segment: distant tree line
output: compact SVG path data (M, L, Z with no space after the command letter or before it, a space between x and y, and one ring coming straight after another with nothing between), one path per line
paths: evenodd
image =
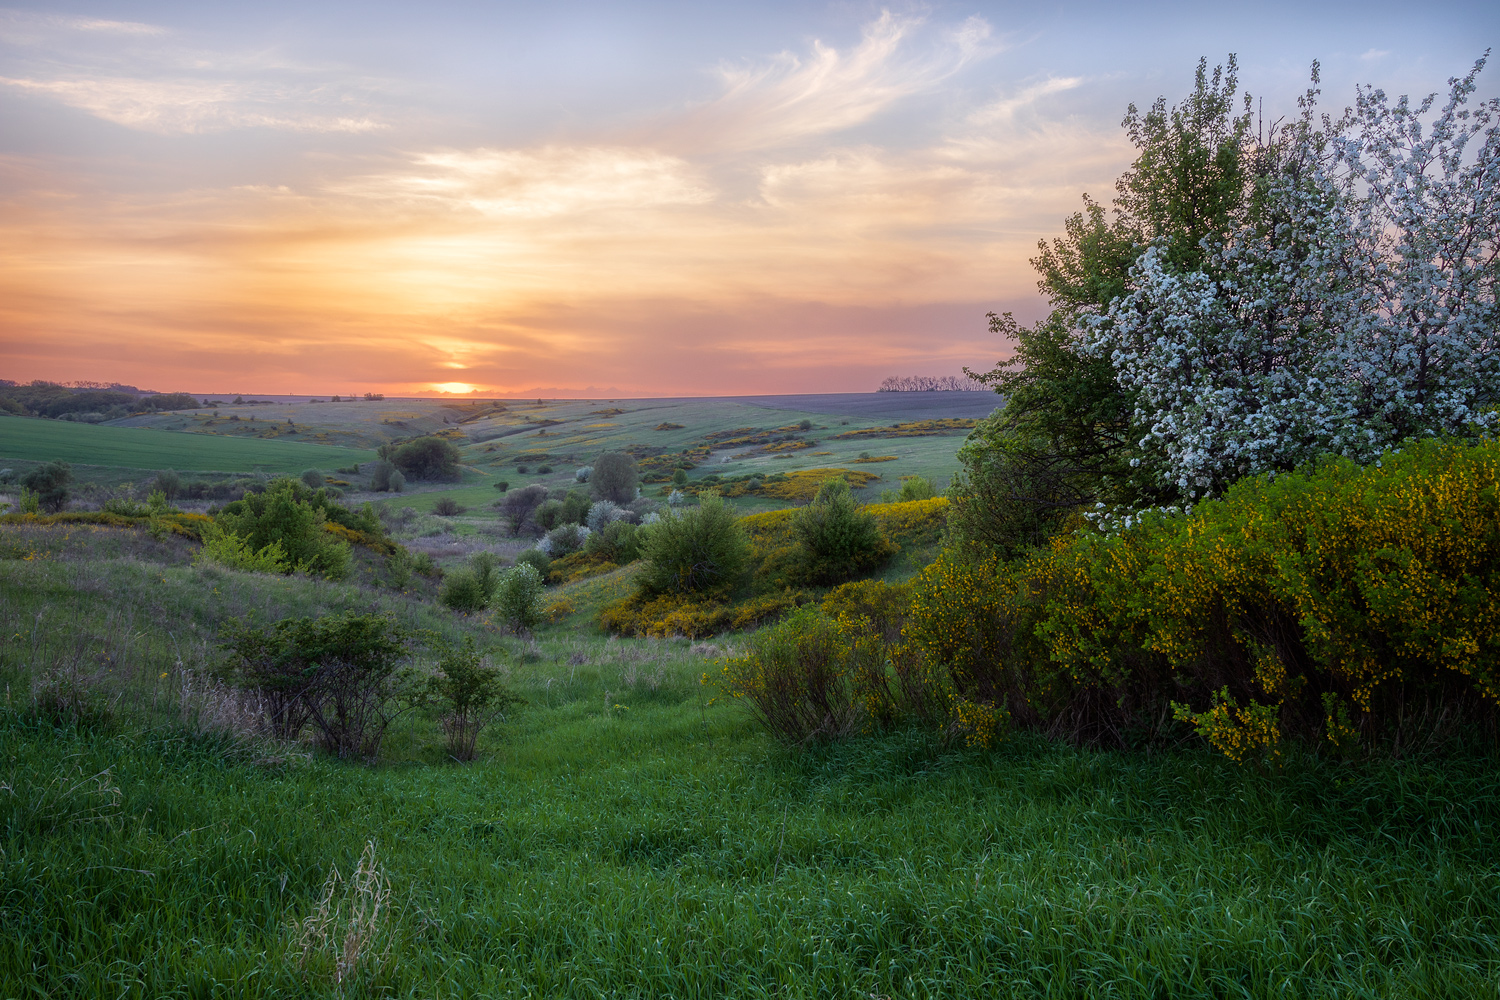
M989 391L989 387L969 377L949 376L890 376L883 381L877 391L882 392L935 391Z
M70 388L59 384L39 380L23 385L0 379L0 412L12 414L91 422L100 422L146 411L162 411L197 407L200 402L187 393L145 394L128 386Z

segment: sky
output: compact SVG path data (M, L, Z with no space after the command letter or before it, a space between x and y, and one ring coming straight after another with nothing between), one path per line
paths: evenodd
M987 332L986 312L1008 310L1027 321L1046 313L1028 260L1088 193L1106 199L1134 153L1119 124L1128 105L1185 96L1198 59L1239 58L1241 86L1262 101L1267 120L1289 113L1319 59L1325 106L1343 108L1363 83L1414 95L1440 90L1500 39L1500 6L1492 3L998 3L883 6L860 3L659 3L159 2L119 0L0 8L0 378L124 382L165 391L640 396L872 391L884 377L989 369L1007 350ZM1482 76L1480 97L1496 94L1500 65Z

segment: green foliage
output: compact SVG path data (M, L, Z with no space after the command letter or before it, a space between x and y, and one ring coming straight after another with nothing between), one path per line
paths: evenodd
M161 492L169 502L176 499L183 493L184 485L181 476L175 471L169 469L158 472L152 484L152 489Z
M439 516L452 517L463 513L468 510L451 497L439 497L433 503L432 512Z
M1452 738L1456 726L1495 724L1500 690L1500 445L1425 441L1363 469L1341 459L1295 474L1246 478L1185 516L1146 515L1108 534L1086 530L1009 565L952 550L921 574L905 635L972 703L1003 707L1015 723L1118 746L1171 735L1171 718L1188 722L1211 743L1240 761L1275 755L1283 738L1326 739L1342 754L1361 739L1403 746L1421 738Z
M508 491L510 485L508 481L504 480L499 480L493 484L493 488L503 494Z
M492 602L495 622L501 627L513 633L522 633L534 628L543 620L542 593L544 588L542 575L532 563L518 560L516 565L500 574Z
M368 510L364 515L354 515L328 499L322 490L310 494L301 484L289 479L273 480L263 493L249 493L243 499L227 505L214 519L223 532L241 537L249 551L259 553L276 543L287 563L297 571L338 579L347 574L351 562L348 544L330 535L323 527L331 512L338 511L339 523L346 519L364 526L373 521L375 530L379 532L379 523Z
M888 560L897 549L881 532L876 519L859 504L844 479L834 479L823 485L812 502L798 510L792 521L792 530L800 548L800 572L808 582L825 585L841 582L871 570Z
M1051 316L1027 329L1008 314L990 314L990 331L1012 342L1012 356L987 374L968 373L1006 398L1003 409L981 423L959 454L965 470L950 487L952 538L956 544L978 544L1011 558L1062 530L1076 510L1096 504L1143 506L1176 502L1176 489L1164 486L1137 443L1148 430L1134 425L1134 393L1118 384L1109 358L1084 355L1079 344L1086 321L1128 290L1129 269L1147 246L1159 241L1172 267L1192 269L1203 261L1202 241L1226 232L1248 210L1253 199L1256 150L1248 103L1236 118L1237 82L1235 59L1231 55L1227 71L1198 66L1193 93L1171 109L1161 98L1144 115L1132 104L1123 123L1139 155L1119 181L1113 213L1086 197L1084 210L1066 221L1064 238L1040 242L1032 263L1040 276L1039 287L1055 309Z
M400 475L396 468L391 462L381 459L374 463L371 470L371 476L370 489L375 492L387 492L392 491L391 480L394 475Z
M900 489L882 491L881 498L881 503L900 503L932 499L938 494L930 481L921 476L915 475L902 478Z
M497 505L500 509L503 517L508 521L512 534L516 536L533 516L539 507L548 500L548 489L538 484L532 484L508 493Z
M605 452L598 457L593 465L589 481L594 497L624 505L636 499L640 476L637 462L632 456L619 452Z
M409 478L421 480L455 480L459 478L459 466L462 460L462 453L452 442L440 437L428 436L415 439L393 448L383 449L386 453L381 456L392 462L403 475Z
M318 469L310 468L303 471L299 478L300 480L308 489L315 490L322 488L328 484L326 478Z
M592 532L585 543L584 551L617 565L625 565L634 561L640 557L640 529L626 520L616 520L610 522L598 531Z
M684 486L688 483L688 476L686 470L679 468L672 472L671 481L674 485L679 487Z
M749 567L750 545L732 510L716 495L707 495L697 507L667 511L656 523L644 529L640 552L646 564L639 578L642 590L652 594L720 591L730 589L738 583ZM597 464L594 479L600 477Z
M478 552L470 560L468 566L446 574L438 596L441 603L460 612L475 613L483 610L490 604L500 580L496 570L496 559L491 552Z
M531 566L538 572L539 578L546 579L552 560L547 554L535 548L524 550L516 559L516 565L526 564Z
M297 566L288 559L280 540L271 541L256 550L246 538L226 530L217 523L211 522L203 526L202 533L203 548L197 554L198 561L244 571L277 574L289 574L296 571Z
M415 678L403 665L409 658L416 635L390 615L345 613L319 617L287 618L261 628L242 620L231 621L220 633L220 645L228 654L222 676L263 696L269 728L285 738L292 738L310 721L324 750L341 757L377 758L384 734L394 719L411 706L419 691Z
M36 497L41 510L51 513L61 511L67 504L71 497L72 471L69 463L62 461L51 461L32 469L21 478L21 485L32 492Z
M462 646L443 648L439 659L437 672L428 679L428 698L438 710L450 758L465 762L475 760L477 739L483 730L510 707L525 701L506 686L499 670L485 663L471 636L465 636Z

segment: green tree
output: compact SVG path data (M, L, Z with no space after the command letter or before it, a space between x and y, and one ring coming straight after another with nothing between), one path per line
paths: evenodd
M21 485L36 494L41 510L54 513L63 510L71 498L71 486L73 475L69 463L62 461L53 461L34 468L26 473L21 480Z
M321 491L312 494L290 479L274 480L263 493L248 493L243 499L227 505L215 518L217 525L226 532L242 540L249 551L259 552L275 544L291 568L339 580L348 574L351 556L348 544L332 536L323 526L329 521L328 510L334 506ZM363 527L367 523L361 516L342 512Z
M452 442L443 438L428 436L415 439L393 448L388 445L380 449L381 457L389 460L409 479L426 479L453 480L458 478L462 454Z
M681 510L669 510L655 523L642 530L640 553L646 564L638 578L642 589L648 593L683 593L724 591L732 588L742 579L749 565L750 542L731 509L718 495L705 495L698 506Z
M589 483L595 497L626 505L636 499L639 480L639 468L633 456L619 452L607 452L600 455L593 465Z
M883 537L877 522L854 497L847 483L839 478L823 484L812 502L797 511L792 521L792 532L801 550L801 571L810 583L831 584L841 582L872 569L884 562L896 551L895 546Z
M484 657L476 650L472 636L465 636L463 646L445 648L440 657L437 671L428 681L428 696L439 709L439 721L446 737L448 754L455 760L465 762L475 759L478 735L512 705L523 704L524 700L507 688L499 671L484 662Z
M1027 329L1008 314L989 314L991 332L1012 342L1013 355L988 373L965 372L1004 396L1004 406L976 428L960 453L963 469L951 486L950 539L1013 555L1057 532L1079 508L1100 502L1139 505L1175 502L1176 492L1163 485L1137 443L1146 431L1134 424L1134 392L1118 383L1110 359L1090 356L1080 349L1085 329L1129 290L1131 266L1155 242L1174 267L1186 269L1203 264L1206 243L1228 231L1251 211L1264 151L1251 132L1250 96L1238 94L1237 61L1231 54L1227 67L1208 72L1206 59L1198 62L1193 91L1179 104L1169 107L1161 97L1144 114L1131 104L1122 123L1139 154L1119 181L1111 210L1085 195L1083 209L1066 220L1062 238L1040 242L1032 263L1053 313Z

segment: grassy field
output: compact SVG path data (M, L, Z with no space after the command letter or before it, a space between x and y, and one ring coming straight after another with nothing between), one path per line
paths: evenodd
M1500 974L1500 770L1491 756L1342 763L1292 754L1279 769L1242 768L1210 752L1102 753L1028 739L977 752L914 729L870 735L832 749L796 753L772 744L740 703L716 697L714 657L744 642L620 641L557 625L526 642L402 595L300 578L271 578L193 566L189 543L129 531L0 527L0 668L9 692L0 719L0 996L789 997L1494 997ZM488 734L475 765L446 762L435 722L415 712L403 717L376 766L337 761L235 734L222 698L193 680L215 656L215 631L228 616L318 613L379 607L452 638L475 635L528 702ZM304 935L333 869L350 878L368 844L391 896L359 940L345 977ZM96 691L107 704L81 723L37 715L29 691L71 679ZM603 578L575 588L578 600L620 585Z
M374 459L373 452L292 441L171 433L157 429L107 426L38 419L0 418L0 460L50 461L57 460L96 466L153 470L286 473L294 475L310 467L329 468Z

